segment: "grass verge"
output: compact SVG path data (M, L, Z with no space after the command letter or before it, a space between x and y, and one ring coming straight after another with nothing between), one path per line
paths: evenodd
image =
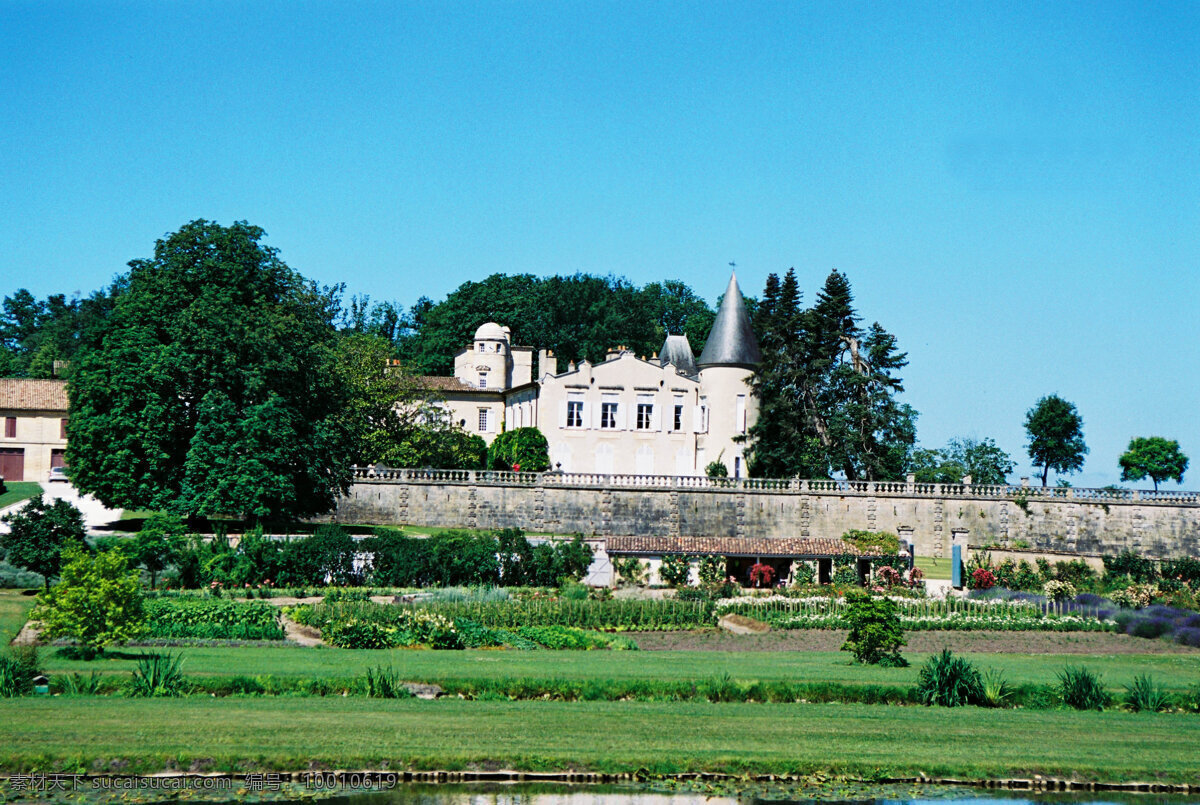
M985 711L974 708L938 709L862 705L762 705L750 704L497 702L374 700L336 697L315 699L207 699L145 700L61 697L0 701L0 768L6 771L150 771L168 768L218 769L339 767L344 768L446 768L497 766L532 770L583 769L598 771L808 773L824 771L872 778L919 773L966 778L1055 775L1084 779L1194 782L1200 773L1200 721L1193 716L1057 711Z
M191 647L176 649L184 658L184 672L189 675L216 675L342 677L364 674L369 666L394 666L406 681L440 682L450 680L549 678L568 680L646 680L702 682L726 674L739 681L775 681L910 686L916 684L919 667L928 653L904 652L912 665L907 668L882 668L852 664L845 652L765 652L697 651L645 652L548 651L526 652L490 650L442 651L414 650L347 650L341 648L257 647ZM1103 676L1105 685L1116 691L1140 674L1149 674L1171 691L1179 692L1200 683L1200 654L1136 655L966 654L981 670L1000 669L1012 685L1053 684L1064 665L1084 665ZM43 652L43 667L50 672L132 672L137 653L153 649L123 649L114 656L90 662L65 659L50 649Z
M6 482L7 491L0 495L0 508L4 508L13 504L30 498L42 492L42 488L40 484L36 482Z
M36 602L35 597L22 595L20 590L4 589L0 591L0 647L7 646L27 621L29 613Z

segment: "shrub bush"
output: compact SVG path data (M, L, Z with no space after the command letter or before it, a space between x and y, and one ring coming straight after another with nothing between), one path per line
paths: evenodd
M1074 599L1077 594L1075 586L1071 582L1056 580L1049 580L1043 586L1043 594L1049 599L1058 602Z
M348 620L331 623L321 629L323 639L331 645L342 648L353 649L382 649L394 647L397 643L395 631L379 623L352 618Z
M142 697L173 697L183 695L186 691L185 679L182 673L182 656L167 654L144 654L140 656L130 681L128 691L131 696Z
M1103 556L1102 560L1107 576L1113 577L1128 576L1132 582L1147 583L1153 583L1158 577L1158 572L1153 561L1132 550L1126 550L1115 556Z
M791 582L793 586L805 586L814 584L818 575L813 565L806 561L797 561L793 568Z
M487 460L488 467L494 470L511 471L518 467L520 472L545 472L550 467L547 439L537 427L523 427L507 431L497 435L488 449Z
M367 697L395 699L412 698L413 694L403 683L400 679L399 673L392 667L377 666L368 668L364 678Z
M1124 702L1127 707L1135 712L1147 711L1152 712L1159 712L1166 709L1169 705L1169 698L1163 689L1148 675L1143 674L1134 677L1132 684L1125 686L1125 692Z
M984 685L980 673L968 659L954 655L949 649L943 649L942 653L931 656L920 670L917 688L918 696L924 704L951 707L981 703L984 699Z
M72 638L86 648L97 652L107 646L128 641L142 632L145 624L143 596L137 572L129 570L127 559L122 553L114 551L92 555L80 548L73 546L64 551L60 582L41 596L34 617L42 623L44 635L49 638Z
M977 590L986 590L992 588L996 583L996 578L992 571L982 568L977 568L971 574L968 580L968 585L970 589Z
M857 662L892 667L902 667L908 664L899 651L906 643L895 604L887 598L874 599L862 591L854 590L846 595L846 619L849 624L849 634L841 649L850 652Z
M1058 691L1061 701L1068 706L1080 710L1101 710L1110 704L1111 698L1103 686L1101 677L1084 667L1067 666L1058 676Z
M40 673L38 652L36 646L14 646L7 654L0 654L0 698L11 698L29 693L32 689L32 680Z
M662 581L671 587L678 588L688 586L690 574L690 561L687 556L680 554L665 554L662 559L659 569L659 575Z
M997 669L990 669L983 674L982 681L982 697L979 703L986 706L995 708L1007 706L1015 693L1007 681L1003 673Z
M726 570L726 559L722 556L701 556L698 561L698 576L701 584L712 584L724 582Z
M876 549L885 554L897 554L900 548L899 537L895 534L887 532L874 532L862 530L849 530L842 535L841 539L853 545L861 551L870 551Z

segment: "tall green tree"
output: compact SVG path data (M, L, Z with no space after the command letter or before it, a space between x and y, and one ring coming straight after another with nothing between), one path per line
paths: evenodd
M1123 481L1137 481L1150 476L1156 492L1160 482L1166 480L1174 480L1181 483L1189 462L1187 456L1183 454L1177 441L1166 439L1162 437L1153 436L1132 438L1127 450L1119 459Z
M904 388L898 372L907 364L907 356L899 351L895 337L877 323L862 331L848 278L840 272L830 272L811 309L802 309L794 270L789 270L782 280L772 274L754 320L764 359L750 385L761 403L758 421L748 432L750 472L760 476L829 477L838 473L851 480L901 478L915 439L915 411L897 398Z
M0 549L4 550L9 563L41 575L48 590L51 577L58 575L63 551L74 545L86 547L83 515L69 502L60 498L48 504L39 493L23 507L4 516L2 520L8 527L8 532L0 535Z
M970 475L974 484L985 485L1003 485L1016 465L1015 461L990 438L979 440L964 437L950 439L946 446L940 449L920 449L913 452L909 468L919 483L960 483L963 476Z
M1083 436L1083 420L1073 404L1055 394L1040 398L1027 413L1025 427L1029 440L1027 446L1028 454L1034 465L1042 467L1042 485L1047 486L1049 470L1053 469L1057 473L1073 473L1082 469L1085 455L1089 452Z
M349 485L349 445L340 417L349 392L335 366L334 298L289 268L273 248L262 245L263 231L242 221L227 227L197 219L156 243L153 258L133 261L98 347L84 352L72 375L67 450L75 486L114 507L171 510L181 514L234 514L256 519L277 519L326 512Z

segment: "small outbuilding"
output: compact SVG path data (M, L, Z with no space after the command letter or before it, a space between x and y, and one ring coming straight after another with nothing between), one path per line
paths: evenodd
M772 569L772 585L790 584L800 563L808 563L813 569L816 582L829 583L833 578L835 562L842 564L853 562L860 584L869 578L872 557L883 556L879 551L865 551L839 538L653 537L615 536L606 539L606 551L611 560L633 557L646 562L650 584L662 583L658 572L664 556L681 555L692 561L691 582L698 581L697 563L701 557L718 556L725 560L725 577L751 587L750 570L754 565L769 565Z

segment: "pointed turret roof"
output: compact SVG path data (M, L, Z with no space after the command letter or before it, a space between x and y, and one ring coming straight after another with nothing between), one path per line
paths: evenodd
M660 351L660 365L673 364L680 375L694 376L698 374L698 370L693 352L688 339L686 335L672 335L668 334Z
M701 369L711 366L735 366L754 368L761 362L762 358L758 343L753 333L742 295L736 280L736 275L732 274L709 336L698 362Z

